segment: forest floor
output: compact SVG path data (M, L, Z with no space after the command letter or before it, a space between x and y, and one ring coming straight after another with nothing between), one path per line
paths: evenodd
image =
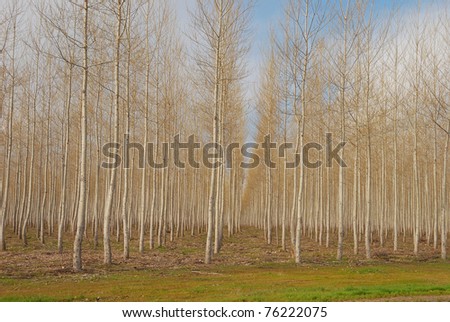
M137 240L132 240L131 258L124 262L121 255L121 244L114 242L113 266L107 267L102 264L103 250L101 245L94 250L92 238L85 239L83 254L84 269L82 273L73 273L71 269L72 251L69 237L63 254L58 254L55 239L50 237L43 246L31 230L27 248L10 232L7 239L8 251L0 254L0 301L282 301L450 301L450 263L441 261L437 252L423 240L418 257L412 254L412 242L407 240L400 245L400 251L393 254L391 244L381 248L375 242L372 261L364 260L364 251L361 247L359 256L354 256L351 240L346 243L345 252L346 256L342 262L335 261L336 246L333 240L327 248L306 237L302 240L302 265L294 265L290 252L282 251L276 241L271 245L266 245L262 231L246 227L242 232L229 238L225 237L221 253L215 256L212 265L203 264L205 235L187 236L167 242L166 246L146 251L142 255L137 252Z

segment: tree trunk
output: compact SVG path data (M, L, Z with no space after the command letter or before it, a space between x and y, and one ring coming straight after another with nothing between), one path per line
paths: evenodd
M89 9L88 0L84 0L84 41L83 74L83 78L81 104L81 145L80 164L79 189L80 197L79 195L77 218L77 227L74 244L73 257L73 269L79 272L82 268L82 243L85 230L86 202L86 184L87 178L86 174L87 148L87 106L88 84L88 74L89 70L88 61L88 29Z

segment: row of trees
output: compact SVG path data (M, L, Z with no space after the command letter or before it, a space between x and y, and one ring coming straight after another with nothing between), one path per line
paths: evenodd
M399 249L399 238L412 237L416 255L423 236L446 256L448 204L448 157L450 124L449 67L450 25L444 9L435 16L419 9L412 15L402 17L394 10L389 19L377 17L372 2L359 0L334 3L317 0L290 0L285 9L285 18L273 31L262 70L255 110L249 113L246 88L246 55L250 47L251 2L240 0L199 0L190 13L190 32L183 36L175 25L176 15L169 2L152 0L110 0L99 2L81 0L77 2L38 2L28 9L15 0L5 4L0 19L0 77L4 156L0 221L0 250L6 250L6 235L14 233L27 246L29 229L34 229L42 244L53 234L58 239L58 252L64 252L64 238L73 240L73 268L81 271L83 238L91 238L95 247L103 246L105 265L112 262L111 237L123 242L123 259L130 257L130 240L136 240L140 253L189 234L206 234L205 263L210 263L221 248L224 234L233 235L245 224L263 228L268 244L281 232L281 248L293 250L296 263L301 261L301 240L308 235L328 247L337 236L337 259L342 259L346 234L351 234L356 254L363 238L366 257L370 258L373 245L391 243L393 252ZM184 143L191 135L196 142L225 146L233 143L242 144L253 132L258 143L267 135L280 144L292 142L294 146L283 155L272 156L276 169L262 166L247 171L237 165L246 158L235 148L219 167L178 167L177 160L188 163L188 155L166 147L177 134ZM310 141L333 145L347 141L340 153L341 163L327 166L325 154L308 155L323 162L322 167L288 169L285 164L297 155L304 159L303 146ZM109 142L120 143L121 166L108 169L101 167L107 160L103 147ZM127 143L140 142L144 148L123 149ZM151 163L167 163L163 168L146 166ZM334 142L328 142L324 133L332 133ZM200 150L194 150L197 161L203 159ZM262 160L264 150L256 149Z
M290 227L291 243L294 247L296 262L300 262L300 241L303 234L311 237L320 244L330 245L330 235L337 235L337 260L342 259L346 232L352 236L355 255L360 251L360 242L364 240L365 257L371 258L374 243L383 247L390 242L389 248L396 252L399 248L399 238L412 236L414 253L418 256L420 240L424 239L436 249L440 246L442 258L446 258L449 195L448 184L448 162L450 123L449 104L448 52L450 43L448 11L442 10L438 13L422 9L419 2L413 13L402 15L394 8L387 18L379 18L372 1L341 1L334 7L323 1L291 1L285 12L285 17L267 55L264 74L259 94L259 123L258 132L260 139L268 133L279 142L296 142L296 152L303 158L312 158L323 163L323 167L311 169L305 166L294 169L286 169L286 157L278 154L276 171L267 169L254 171L249 175L249 191L245 198L245 213L252 214L246 222L265 229L267 243L271 242L272 227L281 225L281 246L286 249L286 228ZM328 137L324 133L334 133L334 146L340 142L347 142L340 155L342 159L330 167L325 152ZM319 142L324 148L323 153L303 155L305 142Z
M184 40L175 25L176 15L169 2L157 1L136 1L114 0L98 3L85 0L81 2L36 3L33 8L25 8L15 1L5 7L2 28L4 38L2 92L10 101L3 102L5 121L4 138L7 143L5 155L0 237L2 250L6 249L5 226L10 227L26 246L29 227L33 227L42 244L48 235L57 235L59 253L63 253L64 235L74 234L73 266L76 271L82 268L82 244L85 237L92 238L95 246L99 246L99 234L103 233L104 263L112 262L111 236L123 241L123 257L128 260L131 236L136 232L140 253L187 234L207 233L206 262L210 262L212 254L219 252L226 220L230 236L239 229L241 193L243 189L243 171L237 168L227 172L225 165L211 171L203 167L181 169L174 164L179 158L186 164L188 155L174 156L174 150L166 147L177 134L183 142L193 135L196 142L241 142L245 134L243 78L245 73L244 56L248 49L246 41L250 11L243 1L200 1L190 15L196 34ZM104 156L104 145L111 142L122 144L118 151L122 162L118 168L104 169L101 164L110 160ZM135 141L145 146L143 152L132 147ZM163 168L147 166L151 162L169 165ZM28 27L24 20L29 14L33 17ZM193 44L191 52L187 50L187 41ZM235 153L231 156L235 162L241 158ZM146 142L153 143L153 149L149 151ZM197 150L196 160L203 159Z

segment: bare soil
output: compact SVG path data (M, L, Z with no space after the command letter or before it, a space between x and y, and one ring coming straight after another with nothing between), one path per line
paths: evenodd
M137 233L133 233L131 243L131 258L125 261L122 257L122 243L113 241L113 265L109 267L103 265L103 248L101 241L96 250L91 236L85 237L83 252L83 274L98 274L113 272L158 269L172 269L187 268L193 270L201 270L206 267L203 262L204 254L205 235L201 234L193 236L187 233L183 236L170 241L170 234L167 235L165 246L160 247L150 250L147 243L143 255L138 252L137 239ZM57 253L56 240L54 236L47 237L45 244L41 244L35 235L34 231L30 230L29 243L26 247L22 245L22 241L10 231L7 237L8 250L0 255L0 276L8 277L31 278L35 276L44 276L72 274L72 241L70 236L66 237L63 254ZM265 240L263 232L253 228L243 228L242 232L230 237L224 237L223 246L220 253L214 256L212 265L207 267L234 266L251 266L275 263L293 263L289 237L287 243L289 248L283 252L279 239L275 235L274 242L269 246ZM372 251L374 257L369 261L364 258L364 250L361 246L358 255L353 255L353 246L350 240L345 242L345 256L342 264L350 266L362 266L377 263L406 263L439 261L439 250L436 250L424 240L421 242L419 256L414 256L413 251L412 240L406 240L401 244L398 252L394 253L390 243L381 248L375 239ZM336 252L336 242L332 240L329 248L319 244L308 236L304 236L302 240L302 266L323 266L342 265L335 260Z

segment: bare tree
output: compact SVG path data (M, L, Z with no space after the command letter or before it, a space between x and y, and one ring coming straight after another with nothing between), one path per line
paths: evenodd
M11 74L11 90L9 104L9 108L7 116L7 132L6 139L7 137L6 148L6 165L4 169L4 180L2 180L2 193L0 213L0 251L6 251L5 230L7 208L10 188L11 168L13 131L14 106L15 100L16 70L16 44L18 9L17 2L8 13L11 19L10 22L12 25L12 38L11 61L10 76ZM9 23L2 21L1 27L4 28L4 39L1 44L1 53L3 56L10 30ZM3 98L2 96L1 105L1 114L3 111Z
M89 63L88 49L89 25L89 0L84 0L83 13L84 13L83 32L83 77L81 95L81 144L80 159L79 192L80 194L78 203L77 224L76 234L74 243L73 258L73 267L75 271L80 271L82 268L82 243L85 230L86 204L86 192L87 170L86 161L87 163L87 111L88 89Z
M115 47L114 74L115 85L114 96L114 133L113 138L114 142L119 142L119 129L120 107L120 55L121 51L120 51L123 38L124 29L123 24L124 0L117 0L116 14ZM103 243L104 249L104 264L111 264L112 260L112 254L110 242L112 205L114 193L116 186L117 169L115 166L111 171L109 184L104 207Z
M221 120L223 104L222 92L224 84L224 71L232 61L239 61L246 52L241 43L246 33L248 22L249 6L245 6L241 0L219 0L211 4L202 0L198 0L196 11L191 14L194 27L198 34L192 39L197 45L198 51L196 60L200 70L205 72L210 86L213 90L213 98L214 106L212 120L212 142L216 148L219 143L221 131ZM209 197L206 246L205 253L205 263L209 264L212 258L214 226L218 224L222 217L219 212L217 195L219 191L219 179L220 171L216 166L211 171L209 186ZM230 79L240 78L239 74Z

